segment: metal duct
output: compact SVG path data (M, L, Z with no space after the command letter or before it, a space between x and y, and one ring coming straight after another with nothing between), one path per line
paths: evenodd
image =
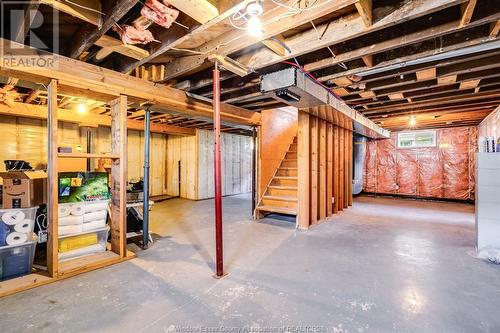
M353 154L354 154L353 158L354 164L353 162L354 167L353 178L353 194L356 195L360 194L363 190L364 185L364 181L365 161L367 145L367 138L356 134L353 138L354 143L353 147Z
M283 70L263 75L261 78L261 92L266 95L286 104L299 108L308 108L322 105L326 105L330 106L342 115L352 120L352 126L347 127L353 128L355 133L374 139L390 137L390 132L380 127L357 111L348 106L345 102L337 98L326 89L297 68L291 67Z

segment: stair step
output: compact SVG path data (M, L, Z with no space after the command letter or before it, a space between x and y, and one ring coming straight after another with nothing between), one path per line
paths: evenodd
M286 190L296 190L299 189L295 186L281 186L275 185L271 185L267 188L273 189Z
M263 198L265 200L270 200L283 201L292 202L296 202L298 201L297 197L289 196L280 196L264 195Z
M276 176L272 179L278 179L293 180L297 180L297 177L291 176Z
M261 207L257 207L257 210L261 211L278 213L283 214L293 215L297 215L297 213L296 209L280 207L270 206L259 206Z

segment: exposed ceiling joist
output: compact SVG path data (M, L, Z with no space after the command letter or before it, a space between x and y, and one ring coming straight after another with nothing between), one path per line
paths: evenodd
M466 3L461 4L462 17L459 26L461 27L465 26L469 24L472 18L477 1L478 0L470 0Z
M359 1L355 3L356 8L358 11L364 23L367 28L371 26L373 18L372 17L372 0L359 0Z
M219 15L219 11L213 4L206 0L168 0L168 3L172 5L197 21L204 24L211 20L215 18Z

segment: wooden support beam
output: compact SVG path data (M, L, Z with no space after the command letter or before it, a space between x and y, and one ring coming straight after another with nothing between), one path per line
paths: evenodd
M111 127L111 116L92 114L83 115L73 111L58 108L57 113L57 117L59 121L75 123L82 125L87 125L93 127L100 126ZM11 107L4 104L0 104L0 115L38 119L47 119L48 115L47 107L22 103L16 103ZM156 133L190 136L196 133L194 129L180 127L155 123L151 123L151 132ZM142 121L132 120L128 120L127 125L128 129L139 130L143 130L144 126Z
M337 214L339 210L339 206L340 174L340 150L339 148L340 146L339 127L334 125L333 130L333 192L334 200L332 210L333 214Z
M34 100L40 95L41 91L42 90L36 89L34 90L32 90L29 94L24 100L24 104L25 103L29 104L30 103Z
M45 67L41 68L24 66L17 66L9 61L2 62L0 69L0 76L16 77L37 83L47 84L50 78L58 79L60 91L69 95L85 97L98 101L108 101L121 95L127 95L131 102L140 102L149 101L159 108L186 114L211 118L213 114L213 108L211 104L190 97L184 92L174 88L140 79L76 60L57 55L51 53L51 59L57 64L56 68ZM221 108L221 118L228 122L247 125L260 125L260 113L255 112L222 103ZM4 50L9 49L4 45L16 46L16 43L0 38L0 44ZM5 59L11 54L4 54ZM40 51L35 52L46 54Z
M333 179L334 175L333 164L333 150L334 152L333 144L334 136L333 125L330 121L327 125L327 134L326 132L327 140L326 145L327 155L327 159L326 182L326 198L327 216L331 216L333 213L333 183L334 185Z
M24 7L24 19L19 21L19 26L15 27L11 27L11 29L15 29L16 33L15 32L15 41L23 44L26 37L30 30L30 28L36 15L40 3L35 1L29 1ZM11 36L14 35L11 31Z
M96 27L83 26L74 34L72 42L70 44L70 48L67 53L70 58L78 58L81 54L89 49L93 45L136 4L139 0L119 0L114 2L114 4L105 6L104 13L104 17L102 23Z
M476 88L479 84L481 80L482 79L474 79L476 80L465 81L460 83L460 88L458 89L463 90Z
M51 80L48 86L48 108L47 115L48 137L48 161L47 172L48 176L47 209L48 232L47 239L47 269L50 277L58 278L58 188L58 111L57 106L58 82L55 80Z
M368 28L372 26L373 15L372 12L372 0L359 0L359 1L355 3L356 8L360 15L366 27Z
M217 7L213 5L210 1L206 0L168 0L168 3L172 5L192 18L201 23L204 24L217 17L219 14Z
M375 92L371 91L363 91L359 92L359 95L364 98L372 98L376 96Z
M310 114L302 110L298 110L298 132L297 153L298 159L297 163L298 169L298 204L297 227L302 230L308 229L310 224L310 147Z
M134 45L127 45L123 44L121 40L116 39L107 35L102 35L95 43L95 45L100 46L102 49L96 53L96 60L101 60L111 53L116 52L134 59L140 60L145 58L150 55L149 51L141 48Z
M404 95L400 93L395 93L397 94L389 94L388 96L390 100L399 100L404 99Z
M438 85L448 85L453 84L455 83L457 79L457 75L455 74L456 75L452 75L440 77L437 78L438 82Z
M72 0L73 3L65 1L51 0L40 0L40 3L51 6L59 11L70 15L78 18L86 22L98 26L101 22L101 14L98 12L101 12L101 2L98 0ZM90 10L84 8L90 8Z
M319 162L319 173L318 177L319 187L318 195L319 197L318 201L319 209L319 220L324 220L327 216L327 164L327 124L325 120L319 118L319 154L318 158Z
M126 216L127 212L126 205L127 164L127 97L122 95L110 103L112 123L111 126L111 142L112 154L118 155L120 159L114 159L112 163L111 172L112 177L111 190L112 197L111 204L111 224L110 228L111 240L111 250L117 254L122 258L126 257L127 250L126 245Z
M312 225L317 224L319 215L318 208L318 197L319 161L319 118L312 116L310 122L311 127L310 130L310 176L311 177L310 184L310 189L311 193L310 196L310 224Z
M461 5L462 17L459 24L459 27L463 27L469 24L471 21L477 1L478 0L469 0L468 2Z

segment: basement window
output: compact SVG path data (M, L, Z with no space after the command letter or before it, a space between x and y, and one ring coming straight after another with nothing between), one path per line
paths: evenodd
M413 148L436 147L436 135L437 137L436 131L432 130L428 131L418 131L406 132L398 133L398 148Z

